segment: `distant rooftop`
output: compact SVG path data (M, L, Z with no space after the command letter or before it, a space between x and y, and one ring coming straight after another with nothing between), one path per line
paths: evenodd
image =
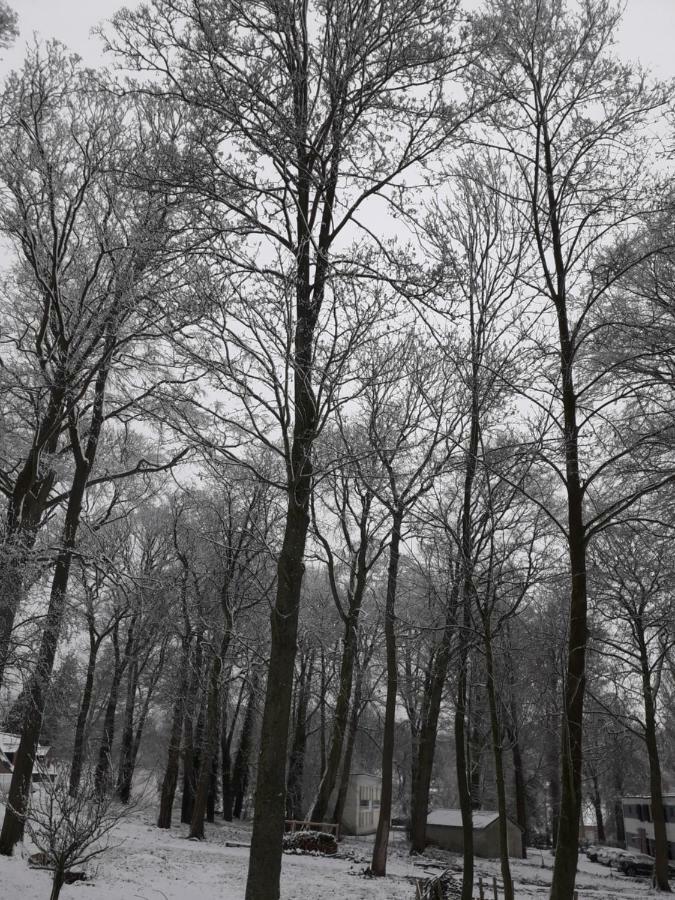
M427 825L439 825L449 827L462 827L462 821L461 810L455 809L436 809L427 815ZM472 812L473 826L474 829L482 829L488 826L498 818L498 813L494 811L482 810L476 810Z
M21 737L20 735L6 732L0 732L0 751L12 753L16 752L18 749ZM43 744L39 744L37 751L39 756L46 754L50 748L48 745Z

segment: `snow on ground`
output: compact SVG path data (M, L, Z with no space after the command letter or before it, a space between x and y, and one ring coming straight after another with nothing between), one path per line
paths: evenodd
M186 826L177 825L169 832L155 828L153 808L134 811L112 834L112 847L91 868L91 880L62 888L61 900L243 900L248 862L248 847L227 846L227 843L247 843L251 832L246 826L223 823L207 826L207 841L201 842L186 840ZM282 877L282 900L414 900L413 877L439 873L441 864L460 870L460 857L433 849L423 858L410 859L402 833L393 831L391 840L387 879L365 878L364 871L370 860L372 838L347 838L339 847L349 860L284 854ZM579 900L636 900L654 895L645 879L630 879L581 856L577 881ZM0 900L46 900L50 895L50 874L28 868L27 857L32 848L26 846L11 859L0 857ZM528 861L512 860L517 900L548 897L553 858L549 851L531 850ZM485 897L491 897L492 875L500 876L497 860L476 860L476 873L490 883Z

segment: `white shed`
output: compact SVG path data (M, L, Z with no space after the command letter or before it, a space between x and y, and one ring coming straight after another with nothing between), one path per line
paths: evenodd
M381 793L381 779L377 776L364 773L352 773L349 780L341 826L345 833L356 835L363 835L375 833L379 820Z
M8 790L12 779L14 755L18 749L20 741L20 735L0 731L0 789ZM37 782L47 778L51 780L55 777L56 770L51 759L51 749L49 745L39 744L37 749L32 781Z

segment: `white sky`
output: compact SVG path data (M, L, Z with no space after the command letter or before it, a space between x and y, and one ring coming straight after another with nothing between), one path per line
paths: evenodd
M99 42L88 34L90 29L107 18L124 3L119 0L9 0L10 5L19 13L21 35L14 47L5 52L4 60L0 64L0 71L4 72L19 65L27 42L36 30L42 38L57 38L84 57L86 62L95 65L103 60ZM675 0L625 0L626 10L619 38L618 51L626 59L638 59L658 76L664 78L675 77Z

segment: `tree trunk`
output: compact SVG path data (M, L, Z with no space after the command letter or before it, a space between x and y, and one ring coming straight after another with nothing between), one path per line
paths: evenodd
M467 609L468 599L463 600L465 635L460 635L459 665L455 719L454 717L456 770L459 802L462 820L463 846L463 871L461 900L472 900L473 888L473 824L471 794L469 783L466 730L466 719L468 660L469 650L467 632L467 621L469 614Z
M217 756L220 702L220 679L222 668L222 661L220 655L214 655L211 665L207 702L206 725L206 737L201 755L199 775L193 808L189 836L200 839L204 839L204 821L212 773L214 756Z
M432 661L428 688L423 699L417 758L412 781L411 808L411 853L422 853L426 845L426 822L435 752L435 748L443 691L446 681L451 649L452 636L455 631L455 621L460 583L455 579L449 598L443 635Z
M613 805L615 832L617 843L625 845L626 838L623 814L623 809L621 800L615 800Z
M305 433L315 414L308 409L301 420L296 419L293 452L293 470L298 473L297 484L289 493L286 526L282 548L279 556L276 600L271 615L271 646L261 732L253 829L245 900L278 900L285 815L285 766L297 642L298 617L304 566L303 561L309 521L309 495L310 491L312 430ZM309 368L299 367L295 375L296 393L303 382L309 390ZM308 326L300 319L297 324L296 335Z
M240 819L248 785L255 719L257 680L255 672L251 682L250 695L243 723L238 750L235 759L232 778L232 789L234 800L233 814L235 818Z
M160 805L157 824L159 828L171 828L171 823L173 806L179 773L181 737L185 712L186 699L189 686L190 637L186 635L182 641L179 675L178 690L173 709L171 728L168 747L167 762L161 788Z
M508 827L502 740L503 731L498 716L491 628L491 620L488 614L483 620L485 654L486 658L487 692L495 770L495 778L499 819L498 823L499 829L500 863L504 893L504 900L514 900L514 891L509 862Z
M185 824L191 823L196 785L195 762L195 731L193 719L195 706L197 702L199 693L199 685L202 675L202 664L203 648L201 638L198 635L194 660L194 667L190 681L183 723L183 785L181 809L181 822Z
M86 675L76 726L69 784L70 796L75 796L79 786L84 762L86 726L92 699L96 662L101 642L90 632L90 643Z
M594 773L592 777L593 791L592 800L596 819L597 839L599 843L604 844L606 839L605 832L601 799L599 788L599 782L597 774Z
M22 839L24 830L23 816L26 810L32 778L33 767L41 729L46 697L50 682L65 610L70 567L77 534L86 484L95 454L95 449L88 457L88 462L77 464L68 502L64 526L63 546L57 557L52 583L48 608L38 654L36 666L27 691L28 702L19 746L14 757L14 767L0 839L0 854L11 856L15 844Z
M514 775L514 784L517 821L522 831L522 858L527 859L528 830L527 799L524 768L519 738L519 733L515 726L515 719L514 726L510 731L509 735L512 746L512 755Z
M50 896L50 900L57 900L60 896L61 890L65 882L65 871L55 870L52 880L52 884Z
M44 418L39 424L29 454L15 480L13 490L8 502L1 555L3 562L0 566L0 687L2 687L6 667L10 659L12 636L15 618L21 602L25 585L25 575L30 553L34 546L42 517L56 477L55 471L44 463L57 450L63 417L63 405L65 397L65 372L56 373ZM104 376L102 386L100 377L97 386L103 389L105 382ZM100 429L100 423L94 419L92 423ZM98 430L94 436L97 441Z
M135 657L130 667L127 682L127 693L125 707L123 732L121 737L120 754L117 783L117 794L122 803L129 803L131 788L131 782L133 775L133 763L132 759L134 739L134 716L137 690L138 686L138 663Z
M130 622L124 654L120 659L118 640L118 624L113 631L113 642L115 650L115 662L113 674L104 720L96 768L94 775L94 782L97 792L102 795L107 793L110 789L113 771L112 764L112 750L115 733L115 721L121 681L128 663L134 639L135 619L135 614Z
M339 785L333 817L333 821L339 825L342 821L351 771L351 766L361 710L362 681L363 677L361 668L359 668L356 678L353 701L346 740L345 750Z
M393 782L393 760L395 737L395 723L398 681L396 650L395 617L395 606L403 513L403 509L399 507L393 512L388 569L385 616L385 631L387 684L384 725L382 743L382 780L380 812L372 856L371 869L374 876L386 876L386 869L392 802Z
M577 348L569 327L566 290L567 266L563 253L559 219L558 200L554 187L557 175L554 164L552 141L545 116L541 120L543 158L545 167L548 213L551 231L551 245L556 277L552 298L554 302L558 325L563 419L563 445L565 457L565 477L567 497L567 537L570 571L570 593L566 671L561 739L561 792L559 824L550 900L573 900L579 849L579 828L582 806L583 732L583 714L586 679L586 648L588 640L587 603L586 531L584 524L584 492L580 474L576 391L574 381L574 364Z
M671 892L669 884L668 845L666 830L661 770L657 739L656 712L651 683L650 662L643 631L638 623L636 629L638 636L642 674L643 699L645 714L645 739L649 763L651 810L654 833L654 854L655 858L654 873L655 886L658 891Z
M303 812L303 786L305 755L307 738L307 728L306 723L314 659L313 650L308 656L302 659L298 682L298 690L294 734L290 756L287 783L287 806L288 814L291 819L301 819ZM321 821L324 819L315 819L311 813L309 817L310 821Z

